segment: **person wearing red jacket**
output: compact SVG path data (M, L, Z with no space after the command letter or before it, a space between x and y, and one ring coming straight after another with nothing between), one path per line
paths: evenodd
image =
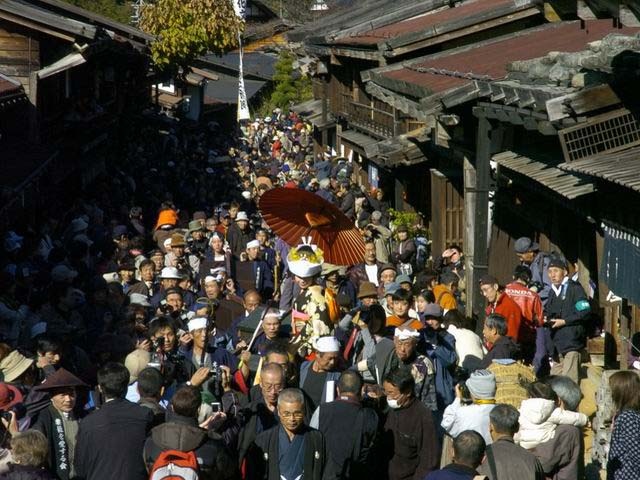
M532 336L531 338L535 338L535 328L543 325L543 306L539 295L528 287L531 277L531 270L526 266L522 265L518 265L515 269L513 276L513 281L505 286L505 292L520 308L522 316L522 322L520 331L521 335L526 332Z
M483 295L487 300L488 304L485 310L487 315L494 313L500 314L506 319L507 325L507 336L511 337L516 342L520 341L521 309L504 291L500 291L499 285L497 279L490 275L485 275L480 280L480 288Z

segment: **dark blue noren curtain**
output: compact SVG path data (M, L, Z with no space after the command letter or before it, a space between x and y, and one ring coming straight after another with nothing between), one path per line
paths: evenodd
M628 299L632 304L640 305L640 237L603 223L604 231L604 252L602 260L601 271L602 278L612 292L616 295Z

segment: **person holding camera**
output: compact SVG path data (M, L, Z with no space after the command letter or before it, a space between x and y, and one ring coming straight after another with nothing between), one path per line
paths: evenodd
M409 237L409 231L406 225L399 225L396 229L396 240L395 245L391 254L391 260L397 267L398 271L403 274L411 276L416 269L416 262L417 248L413 239ZM424 266L420 265L418 269L422 269Z
M217 398L221 398L224 392L231 389L231 378L238 369L246 380L249 376L249 362L251 355L248 350L243 350L240 356L240 361L224 348L213 345L209 342L208 322L207 318L198 317L188 321L189 334L180 340L191 345L181 350L182 356L182 367L190 380L186 383L209 391Z
M153 428L144 445L143 455L147 469L151 474L155 462L162 452L169 450L177 450L183 452L194 452L198 460L199 479L206 480L236 478L237 467L225 446L220 436L211 429L225 420L225 414L219 411L214 413L202 423L198 425L198 417L201 406L201 395L199 389L193 386L183 386L175 394L171 400L171 413L167 422Z
M183 328L193 314L186 309L183 298L183 290L179 287L173 287L168 289L164 292L165 296L163 300L160 303L157 313L159 315L165 315L174 319L177 323L178 327Z
M200 262L200 258L192 253L187 251L187 244L184 236L178 233L175 233L171 235L170 251L165 256L165 266L170 267L174 267L180 270L188 270L193 276L199 272Z
M585 323L591 310L588 298L581 284L570 279L568 275L568 267L565 259L560 257L554 257L549 261L548 272L551 283L551 290L544 310L545 314L545 326L549 325L551 332L551 338L557 362L551 368L551 375L566 375L578 384L582 356L585 352L586 342L586 334Z
M79 424L76 406L77 388L89 388L85 383L62 367L45 379L41 384L34 387L35 391L48 393L51 403L48 408L40 412L37 419L32 428L44 434L49 444L49 470L55 472L59 480L67 480L75 478L74 457Z
M380 262L385 263L389 262L390 251L389 244L392 234L391 230L385 226L381 224L382 214L380 211L374 210L370 216L370 223L365 226L363 233L365 240L373 241L376 249L376 257Z
M188 230L187 234L188 238L187 243L187 247L188 251L196 256L201 260L204 258L208 243L205 232L205 228L202 222L198 220L192 220L188 225Z

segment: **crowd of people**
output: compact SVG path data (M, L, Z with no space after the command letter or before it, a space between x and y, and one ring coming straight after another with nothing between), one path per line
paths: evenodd
M521 259L510 280L483 276L479 289L488 302L481 330L466 307L465 252L455 244L427 259L412 234L414 226L392 222L383 189L366 190L353 183L351 162L330 152L315 154L311 125L291 111L274 110L273 115L244 125L232 134L213 122L200 129L133 128L121 159L59 214L4 233L0 282L0 478L77 480L166 478L304 480L337 479L441 480L580 479L585 465L583 432L592 413L581 412L580 379L591 313L589 296L571 274L574 269L563 257L545 252L530 238L519 238L512 254ZM275 235L260 214L260 197L274 187L309 190L341 210L363 232L364 254L355 265L330 265L321 250L308 239L290 246ZM609 465L610 480L639 479L640 378L623 371L610 377L613 399L619 412L614 424Z

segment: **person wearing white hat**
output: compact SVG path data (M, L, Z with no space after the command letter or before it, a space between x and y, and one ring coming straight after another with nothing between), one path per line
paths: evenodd
M129 296L129 301L130 305L133 305L148 308L148 307L152 307L151 303L149 303L147 296L139 293L131 293Z
M300 368L300 377L299 386L305 393L309 401L310 411L314 410L320 405L324 403L333 401L335 397L335 387L340 375L339 367L340 353L340 345L337 339L333 336L321 336L316 339L314 343L315 359L312 361L307 361L302 364Z
M267 349L272 343L279 343L285 346L287 345L290 337L289 335L281 330L282 318L282 312L276 309L269 309L264 316L262 324L262 332L256 336L250 350L252 354L264 356Z
M247 243L255 238L254 232L251 228L248 216L245 211L239 211L236 216L234 223L229 226L226 238L232 253L235 259L240 259L241 254L245 250Z
M262 298L267 299L271 298L274 292L274 277L270 267L265 261L259 258L260 246L259 241L254 239L247 242L245 251L241 256L241 261L236 263L236 279L241 289L247 291L251 289L256 289L260 294Z
M316 338L331 334L334 327L330 319L329 310L322 287L316 284L318 277L321 273L324 260L322 250L315 245L304 243L290 250L287 259L289 271L293 274L295 284L300 288L300 292L292 303L292 324L294 336L293 342L298 348L298 354L303 358L309 355L315 347Z
M182 278L182 277L176 267L164 267L159 275L160 289L151 297L150 302L154 308L158 308L162 300L164 299L166 290L177 287L179 282Z
M206 317L194 317L187 324L189 335L183 338L190 341L191 345L183 354L182 368L191 380L186 383L197 387L202 386L204 391L209 391L220 398L216 401L219 401L223 392L214 392L214 385L208 385L212 379L212 372L219 366L222 377L220 379L222 388L229 385L233 375L239 370L246 380L250 373L248 365L251 355L246 349L240 356L240 361L223 347L219 347L209 341L207 346L207 340L215 336L216 330ZM208 327L210 331L206 332Z

